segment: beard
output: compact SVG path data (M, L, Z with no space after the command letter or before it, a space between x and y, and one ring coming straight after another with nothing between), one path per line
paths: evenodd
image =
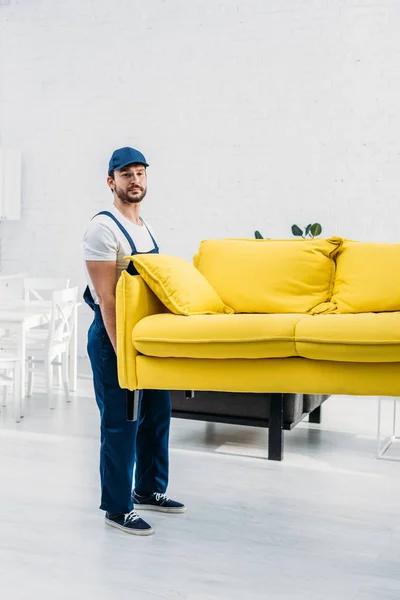
M142 188L137 187L135 195L133 197L131 194L133 190L126 192L117 186L115 186L115 193L122 203L129 204L133 204L140 203L146 195L147 190Z

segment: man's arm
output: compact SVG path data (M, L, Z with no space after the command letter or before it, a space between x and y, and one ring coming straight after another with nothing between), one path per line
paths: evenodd
M86 261L87 268L92 282L99 300L99 304L105 328L116 353L116 292L117 278L116 261Z

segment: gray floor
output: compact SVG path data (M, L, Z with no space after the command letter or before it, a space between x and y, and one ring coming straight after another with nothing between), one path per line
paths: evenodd
M98 418L89 378L79 379L79 393L68 406L60 395L56 411L49 411L40 389L28 403L26 417L19 426L13 422L11 405L0 412L0 596L8 600L57 599L178 600L247 600L267 598L279 600L399 600L400 596L400 463L375 460L376 399L333 397L324 406L322 426L302 424L285 436L285 459L282 463L266 462L266 430L174 420L172 425L170 494L184 500L189 507L186 515L149 514L157 534L149 538L135 538L105 526L98 505Z

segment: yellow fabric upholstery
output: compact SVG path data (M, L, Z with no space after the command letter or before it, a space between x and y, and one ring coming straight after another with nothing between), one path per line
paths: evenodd
M356 242L346 240L337 258L337 270L331 302L335 304L339 313L354 313L400 311L400 278L398 274L400 270L400 244Z
M292 393L366 395L377 396L381 395L400 396L400 363L350 363L310 360L299 358L285 358L250 360L245 359L217 360L210 359L156 358L139 355L137 361L138 384L140 389L153 389L156 381L159 389L180 390L204 390L259 393Z
M334 281L335 267L334 257L341 247L342 241L340 237L331 239L287 240L265 240L243 239L207 240L202 242L198 252L194 258L194 264L207 279L223 301L239 313L305 313L314 310L321 304L330 301Z
M294 337L296 324L304 315L284 314L280 315L248 314L201 316L187 317L170 314L158 314L143 319L137 323L133 330L133 344L139 353L150 356L161 357L212 358L218 359L237 358L270 358L296 356Z
M174 313L182 315L215 314L233 313L234 311L223 303L208 281L204 277L193 265L181 258L162 254L144 254L130 257L139 273L147 284L168 309Z
M203 242L194 262L216 290L220 314L185 316L171 313L150 289L141 276L131 276L125 271L117 284L117 338L118 372L121 387L130 389L205 390L258 393L279 392L286 393L380 395L400 396L400 285L397 281L397 260L399 245L371 244L346 242L337 259L337 276L332 296L335 255L341 247L341 239L328 240L285 241L221 240ZM197 312L200 303L216 302L214 296L194 297L186 294L192 283L191 274L186 278L184 269L166 266L155 285L152 270L142 269L162 298L177 311L175 290L183 288L184 310ZM238 312L252 314L225 314L225 302ZM133 257L138 269L141 257Z
M391 313L335 314L316 317L304 317L296 326L296 347L298 355L309 359L348 362L374 362L379 363L400 362L400 312Z
M116 316L117 350L118 373L119 383L122 388L131 389L137 389L136 364L136 360L137 352L132 343L132 331L137 322L149 315L156 313L161 313L167 310L148 287L140 276L132 276L125 271L123 271L117 284L116 295Z

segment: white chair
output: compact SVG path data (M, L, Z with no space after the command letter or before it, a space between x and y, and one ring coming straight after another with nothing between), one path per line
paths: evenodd
M49 403L49 408L55 408L52 389L53 373L53 366L62 366L62 381L67 401L69 401L69 384L68 380L69 362L69 349L72 332L75 324L75 311L78 288L74 287L53 291L52 296L52 306L50 322L46 330L33 331L27 340L27 357L28 389L27 396L31 395L33 390L35 366L40 363L44 365L46 387Z
M53 291L62 289L69 288L70 284L70 278L47 278L25 277L23 281L23 288L24 299L27 303L34 301L44 301L42 302L51 301ZM62 376L61 367L58 370L58 382L60 388L62 385ZM34 329L41 329L48 327L40 326ZM28 332L28 339L31 334L31 332ZM61 365L61 357L58 358Z
M70 282L69 278L24 278L24 297L25 301L29 302L33 300L36 301L42 301L51 300L51 295L53 291L62 289L69 288Z
M18 384L20 373L20 361L18 357L4 351L0 351L0 385L3 389L2 402L2 406L7 406L7 397L9 388L13 388L14 398L15 416L16 422L19 422L23 416L22 403L22 396Z
M0 275L0 303L14 302L16 300L21 300L23 297L23 282L26 274L20 273L21 274L7 275ZM0 329L0 336L4 336L8 335L8 331L4 329Z

